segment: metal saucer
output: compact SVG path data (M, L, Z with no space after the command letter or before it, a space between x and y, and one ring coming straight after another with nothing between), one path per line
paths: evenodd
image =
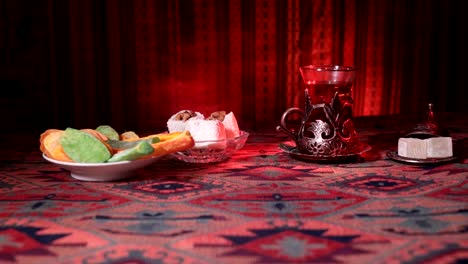
M436 165L446 163L453 161L457 159L457 157L455 156L444 158L434 158L420 159L416 159L399 156L397 151L396 150L392 150L387 152L387 157L395 161L408 164L417 165Z
M314 155L306 154L299 152L295 145L293 145L289 142L284 142L279 144L279 148L290 155L292 157L304 161L322 163L337 163L354 161L359 158L361 154L370 150L372 148L368 144L361 142L356 153L344 155L325 156L323 155Z

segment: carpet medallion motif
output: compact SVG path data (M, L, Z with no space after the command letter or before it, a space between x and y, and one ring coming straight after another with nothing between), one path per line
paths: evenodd
M265 184L251 188L236 190L236 193L223 193L215 195L209 195L190 201L190 203L195 205L217 209L251 217L311 217L325 214L351 206L366 200L366 198L334 190L304 188L292 185L287 185Z

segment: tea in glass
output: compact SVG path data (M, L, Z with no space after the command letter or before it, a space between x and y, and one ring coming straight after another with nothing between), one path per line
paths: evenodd
M341 102L343 103L347 102L352 104L352 87L355 75L355 67L332 65L311 65L301 67L300 70L303 80L310 97L311 103L314 104L330 103L337 92Z

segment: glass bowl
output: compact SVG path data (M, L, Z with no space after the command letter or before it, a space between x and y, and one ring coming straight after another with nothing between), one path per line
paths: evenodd
M195 146L190 149L172 154L173 156L182 161L189 163L211 163L220 162L225 160L232 156L235 152L243 147L248 139L249 133L244 131L240 131L240 135L237 137L224 140L215 140L199 141L195 141Z

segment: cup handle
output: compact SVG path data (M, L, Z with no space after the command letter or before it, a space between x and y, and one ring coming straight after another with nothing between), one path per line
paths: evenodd
M298 131L295 132L295 133L289 128L288 127L286 123L287 117L292 114L296 113L300 115L303 120L304 115L304 111L302 109L295 107L294 107L286 110L283 114L280 121L280 125L278 126L277 127L277 131L283 132L290 136L295 141L297 140L298 136Z

